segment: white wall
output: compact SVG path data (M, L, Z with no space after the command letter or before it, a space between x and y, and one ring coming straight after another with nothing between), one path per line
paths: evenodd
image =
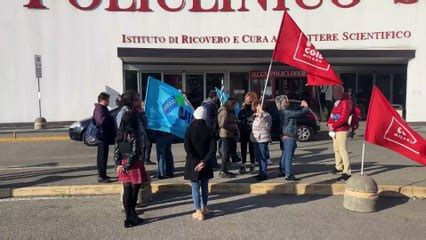
M223 36L264 35L270 38L277 33L281 20L282 13L269 10L273 7L272 1L266 12L259 7L256 1L246 1L250 12L207 13L191 13L186 10L191 7L189 1L185 10L174 13L164 11L157 6L156 1L151 1L152 13L129 13L104 11L109 1L103 1L101 6L93 11L81 11L70 5L68 1L48 0L43 1L49 10L34 10L23 7L29 0L2 0L0 11L0 24L1 28L0 47L0 107L1 111L0 122L24 122L33 121L38 115L37 89L34 66L34 54L42 55L43 67L42 92L42 115L49 121L59 121L74 120L89 116L98 93L105 90L122 92L122 62L117 56L117 47L225 49L273 49L274 43L185 44L136 44L122 43L122 34L135 35L162 36L166 37L183 35L204 36L218 35ZM426 108L422 108L418 103L424 100L426 89L422 67L426 65L426 48L423 43L426 39L426 6L423 0L411 5L396 4L392 1L363 1L355 7L348 9L339 8L325 0L323 6L316 10L304 10L297 6L293 1L289 1L290 13L305 33L336 33L340 35L344 32L361 32L402 30L412 32L412 37L404 39L357 41L314 42L319 49L416 49L416 59L411 61L408 68L407 105L407 117L409 121L426 121ZM131 0L124 0L119 3L126 7ZM203 5L207 7L213 0L203 1ZM87 5L90 0L80 0L82 5ZM317 0L306 0L306 3L316 4ZM235 6L240 1L232 1Z
M424 104L426 99L426 74L425 70L426 62L426 23L425 19L426 13L426 1L419 1L419 6L417 14L417 21L416 19L418 36L416 40L416 58L410 61L408 65L407 78L407 108L407 115L406 120L410 122L426 122L426 108Z

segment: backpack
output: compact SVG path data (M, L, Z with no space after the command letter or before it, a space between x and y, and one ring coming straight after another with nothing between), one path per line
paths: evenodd
M94 119L92 117L92 120L89 125L87 129L85 135L84 133L85 142L91 145L95 145L102 141L103 137L103 135L101 127L97 125Z
M360 120L362 120L362 111L360 107L358 106L354 106L352 110L352 120L350 126L351 128L355 130L358 129Z
M350 137L352 138L354 137L354 133L357 128L358 130L360 120L362 120L362 111L360 107L358 106L354 106L352 109L351 116L350 114L349 120L348 122L351 129L351 132Z

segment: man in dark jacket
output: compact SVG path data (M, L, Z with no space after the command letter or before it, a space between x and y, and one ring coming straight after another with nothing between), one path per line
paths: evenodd
M93 118L98 126L102 129L102 134L103 138L101 140L98 144L97 160L98 176L97 180L101 183L106 183L110 182L110 177L107 176L107 163L108 159L109 145L115 144L114 143L116 135L116 131L115 122L113 117L108 109L110 95L104 92L101 92L98 97L98 103L96 103L93 113Z
M209 97L203 101L201 105L206 108L206 122L207 126L213 129L216 127L217 117L218 111L218 107L216 103L217 99L217 96L215 91L211 91L209 94Z
M213 178L213 170L212 166L216 161L216 145L215 134L213 130L207 126L205 119L206 117L206 109L201 106L194 111L194 120L187 130L184 141L184 147L187 154L184 174L184 178L191 181L192 189L192 194L194 203L195 213L192 215L194 219L200 220L204 220L204 216L208 213L207 205L208 199L208 181ZM201 198L200 195L200 188L201 190Z

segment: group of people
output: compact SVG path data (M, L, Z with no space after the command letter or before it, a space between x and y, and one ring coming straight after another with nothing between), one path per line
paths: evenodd
M228 169L231 162L240 162L237 152L237 142L240 141L241 151L241 163L239 173L246 175L248 167L250 173L255 174L255 163L259 163L259 174L254 177L260 181L268 179L267 171L268 161L270 158L268 145L272 142L271 132L272 122L272 117L266 110L266 104L261 103L256 93L250 92L245 94L242 107L238 114L234 111L238 101L231 97L218 109L216 105L216 96L213 91L202 105L206 112L205 122L207 126L216 131L219 139L219 152L221 156L221 163L219 176L223 178L234 178L235 174ZM280 123L282 131L281 144L284 150L280 162L280 171L287 181L299 180L294 175L292 171L292 161L296 144L297 131L296 122L296 118L301 115L305 114L309 109L305 101L301 101L302 110L293 110L289 109L289 100L287 96L281 95L276 98L276 103L277 107L280 112ZM247 150L248 148L251 163L247 166ZM213 165L218 165L213 159Z
M231 162L240 162L237 152L237 142L241 142L241 162L239 174L247 174L247 167L250 174L255 174L255 162L259 165L258 173L255 177L259 182L268 179L269 144L272 140L271 134L272 118L265 108L266 104L262 103L255 92L249 92L245 94L241 110L237 114L235 110L238 101L230 96L222 106L217 105L217 97L215 92L211 92L208 97L193 113L194 119L187 129L184 140L184 148L186 152L186 160L183 177L191 182L193 199L195 211L192 215L194 219L203 220L208 212L208 181L213 178L213 169L220 169L219 176L223 178L234 178L236 174L229 171ZM114 158L118 180L123 183L123 203L125 214L124 227L139 225L143 220L136 214L136 204L141 184L151 181L144 166L152 144L152 140L155 139L157 150L157 178L174 177L173 155L171 149L174 136L169 133L148 130L141 97L137 92L130 91L123 94L120 103L122 108L115 118L108 112L109 95L105 93L100 94L94 111L93 118L103 131L103 139L98 145L98 182L108 182L109 178L106 174L106 164L108 157L108 145L115 144ZM335 153L336 163L331 172L335 174L341 174L340 179L346 180L351 176L351 171L347 147L347 136L352 105L342 86L334 86L333 95L336 100L328 122L330 135L333 139L333 148ZM284 95L276 96L275 103L279 112L281 157L279 171L286 181L299 181L292 168L297 136L297 123L296 119L309 111L307 101L301 101L300 109L289 109L290 103L288 97ZM217 161L216 154L218 150L221 157L220 167ZM247 148L250 156L250 165L247 164Z
M194 120L189 127L186 134L184 145L187 155L185 169L185 179L191 181L195 212L192 217L202 221L208 213L208 185L209 179L213 178L213 170L217 165L216 157L217 145L217 137L219 137L219 151L222 159L219 176L223 178L234 178L235 174L229 171L230 160L238 157L236 153L237 141L241 142L241 154L242 162L240 168L240 174L246 174L247 150L248 145L250 159L249 172L254 174L256 160L259 166L259 173L255 177L259 182L268 179L267 169L269 156L268 144L272 142L271 133L272 117L265 109L265 105L260 102L255 92L245 93L244 102L238 116L235 111L236 99L231 97L219 109L215 104L217 98L213 92L194 113ZM342 175L337 180L348 180L351 175L351 170L347 148L347 140L350 127L350 116L353 110L352 103L341 85L333 87L333 95L336 100L327 124L331 138L332 136L336 163L330 173ZM310 110L306 101L301 101L300 109L290 109L289 98L284 95L276 96L275 103L279 112L280 132L280 144L282 151L279 170L285 181L298 181L292 169L294 154L297 146L296 142L297 136L297 118L307 113Z
M143 139L144 146L143 159L145 165L155 165L156 163L151 160L152 143L156 142L157 161L158 165L157 177L161 179L174 176L174 164L172 152L173 135L167 132L155 131L147 129L148 124L148 120L145 115L143 102L139 94L134 91L128 91L120 95L116 100L116 104L119 109L118 113L114 116L109 112L108 108L110 101L110 95L104 92L100 93L98 97L98 103L96 103L93 114L93 118L97 126L101 127L103 137L98 144L97 164L98 170L98 183L109 183L111 178L106 173L107 167L109 145L113 145L121 124L124 114L130 111L136 115L140 123L140 129Z

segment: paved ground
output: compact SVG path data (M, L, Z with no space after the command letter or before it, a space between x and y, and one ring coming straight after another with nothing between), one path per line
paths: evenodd
M130 229L123 229L123 214L120 209L119 196L74 198L0 200L1 217L0 222L0 239L7 239L196 239L385 239L423 239L426 233L424 226L426 219L425 211L426 201L399 199L381 199L379 212L368 214L363 214L346 211L342 206L343 197L324 197L306 196L300 197L280 195L274 196L250 195L211 195L210 208L214 212L202 223L191 218L192 204L190 195L162 195L155 197L155 202L144 210L143 216L147 223Z
M80 142L70 141L44 142L35 142L0 143L0 188L9 188L52 185L89 184L96 184L96 148L86 146ZM391 151L373 145L367 144L366 163L365 167L366 173L374 177L379 184L390 184L426 186L426 168L406 158ZM313 142L300 143L295 155L295 171L303 182L314 183L331 183L336 177L327 173L334 162L331 141L326 132L321 132ZM185 156L182 144L175 144L173 148L176 170L176 178L162 180L162 182L183 182L183 163ZM349 146L353 172L357 173L360 168L362 143L362 134L351 140ZM269 168L270 179L266 182L281 182L282 178L278 178L278 163L281 152L277 143L273 143L270 147L272 158L275 164ZM241 175L230 182L254 182L250 175ZM109 173L111 177L115 175L112 168L112 146L110 150ZM155 176L156 166L147 166L151 176ZM151 159L156 159L154 146ZM212 182L219 182L223 179L215 178ZM425 135L425 131L420 133Z

